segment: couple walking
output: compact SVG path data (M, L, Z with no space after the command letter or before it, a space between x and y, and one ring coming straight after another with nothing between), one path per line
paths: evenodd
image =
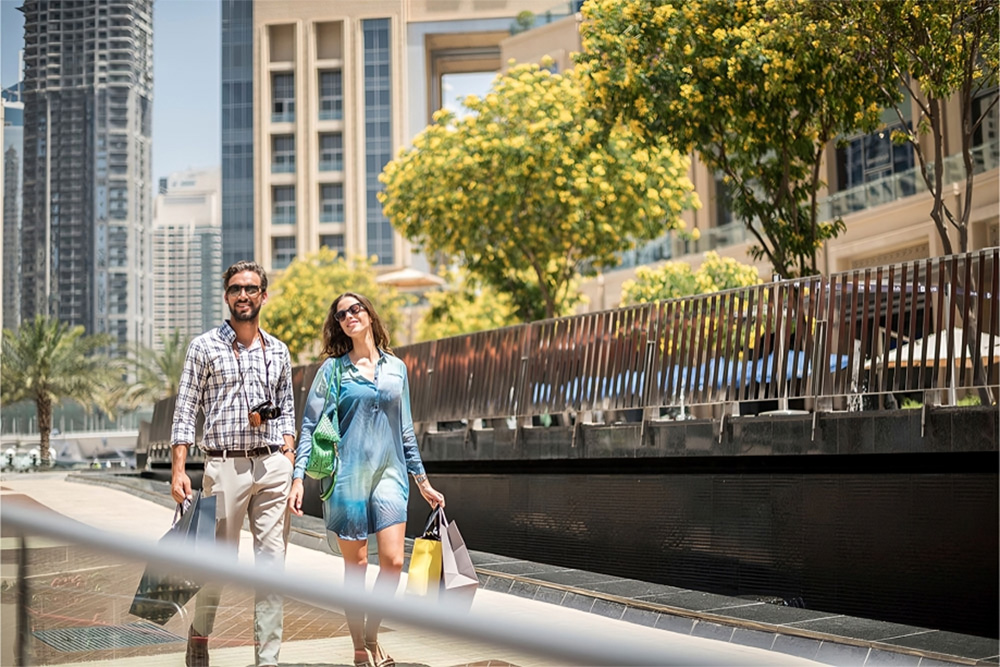
M194 444L196 417L204 412L202 447L205 457L202 494L217 497L217 540L236 547L244 519L249 518L257 566L283 567L291 511L301 516L304 474L312 444L312 432L326 403L327 389L339 364L339 394L328 406L339 414L341 464L332 495L324 502L323 511L329 539L336 540L345 562L345 586L364 587L367 564L367 541L374 534L378 546L379 572L374 589L391 595L398 583L404 558L404 536L410 475L430 506L444 505L444 496L428 483L413 433L406 366L390 352L388 334L372 303L364 296L347 291L332 302L323 328L323 351L327 358L318 370L305 405L301 434L296 445L290 356L287 345L259 328L259 312L267 300L267 275L257 263L244 261L231 265L223 275L224 297L232 317L190 343L177 396L172 432L172 496L178 503L192 496L191 481L185 470L188 448ZM277 665L283 626L282 599L268 594L255 599L255 653L257 666ZM395 663L377 641L381 618L358 610L345 610L354 649L353 665L385 667ZM189 630L186 665L208 665L208 645L222 588L209 584L197 595L195 613Z

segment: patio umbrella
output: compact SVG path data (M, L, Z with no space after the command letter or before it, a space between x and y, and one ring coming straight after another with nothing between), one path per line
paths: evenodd
M951 336L947 330L929 334L920 339L914 340L901 346L896 350L887 350L885 359L887 367L899 366L908 366L912 361L913 366L930 365L947 365L949 358L949 343L952 348L951 355L953 362L964 359L966 365L971 366L971 360L967 345L963 344L965 340L965 334L962 328L954 328ZM1000 335L980 334L978 349L984 364L1000 363ZM869 367L870 361L864 366Z

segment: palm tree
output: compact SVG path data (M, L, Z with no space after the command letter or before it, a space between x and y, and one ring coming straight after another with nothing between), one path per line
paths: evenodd
M174 329L170 335L161 335L162 350L158 351L137 345L133 351L133 360L136 381L125 391L124 403L133 409L145 404L153 403L160 399L177 393L189 342L189 338L181 334L180 330Z
M84 405L92 405L106 395L109 389L121 381L121 365L97 351L111 344L111 337L103 334L85 336L83 327L70 325L39 315L34 320L23 323L17 331L4 330L0 358L0 401L7 404L29 399L35 402L40 436L40 457L43 468L51 465L50 438L53 405L65 398L75 400Z

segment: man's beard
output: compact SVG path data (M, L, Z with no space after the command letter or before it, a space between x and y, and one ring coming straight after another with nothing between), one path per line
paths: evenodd
M254 306L252 300L249 304L249 310L244 312L238 312L235 307L241 304L229 305L230 312L233 320L243 322L252 321L256 319L259 313L261 307L260 305Z

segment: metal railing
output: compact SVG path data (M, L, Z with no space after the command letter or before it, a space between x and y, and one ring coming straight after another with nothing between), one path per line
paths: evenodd
M1000 247L972 253L772 283L728 291L537 322L405 346L394 351L408 366L412 416L418 433L446 422L522 418L569 413L650 410L644 417L655 418L662 409L743 402L774 401L783 409L791 399L804 399L807 408L857 410L863 406L863 397L899 394L923 404L955 404L970 393L983 404L994 404L1000 388L1000 317L996 298L1000 290ZM169 443L174 397L157 402L148 432L141 432L136 452L169 466ZM303 396L320 362L294 369L295 394ZM297 400L297 419L301 419L301 401Z
M459 637L520 649L567 664L666 665L719 665L719 655L710 648L699 648L668 642L656 645L622 642L619 637L592 632L572 631L494 614L488 616L416 598L379 595L341 586L331 581L318 581L294 572L235 563L230 552L205 547L194 550L185 544L151 543L98 529L46 511L5 503L2 509L3 528L20 541L16 583L11 589L16 592L17 646L17 665L29 664L28 647L32 640L29 614L32 597L25 571L27 562L26 538L39 536L86 547L104 553L145 562L166 572L198 581L240 586L262 593L273 593L324 609L364 609L394 621L444 635ZM741 656L741 665L770 665L774 658L746 653Z
M747 288L544 321L406 346L396 351L408 366L414 421L427 423L590 411L621 410L775 399L846 399L863 394L916 393L953 404L961 391L975 390L991 404L997 392L1000 336L996 301L1000 250L994 248L973 253L803 279L779 281Z

